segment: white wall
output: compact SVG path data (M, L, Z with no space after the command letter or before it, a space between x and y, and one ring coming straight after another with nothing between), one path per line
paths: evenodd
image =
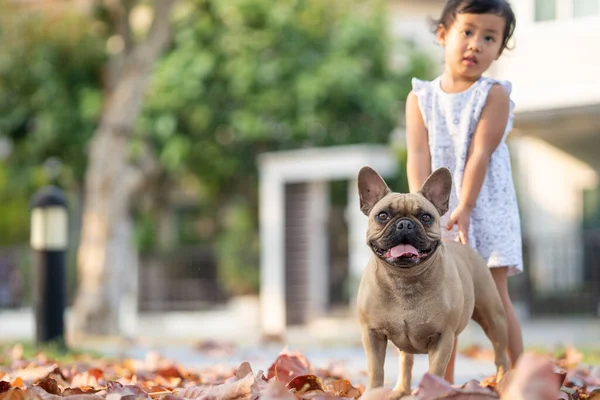
M574 288L581 282L582 272L581 222L583 209L582 196L582 189L595 187L598 181L598 174L587 165L541 140L533 137L522 136L512 140L511 144L517 175L516 182L524 225L523 235L533 242L533 261L531 265L536 288L542 290ZM562 278L556 282L555 276ZM566 254L560 253L566 248ZM570 263L566 266L565 259Z
M600 81L597 74L600 69L600 53L598 45L600 41L600 16L580 18L572 18L572 0L557 0L557 21L534 22L534 0L512 1L517 19L517 27L514 38L514 49L505 53L494 68L493 75L498 78L511 80L513 84L513 98L518 112L587 105L600 102Z
M440 0L425 0L421 1L409 0L389 0L388 4L389 16L389 25L391 36L412 40L419 45L419 49L427 53L435 60L441 72L443 56L442 48L436 44L436 40L435 36L432 32L429 22L429 17L438 18L443 7L444 1Z
M325 226L328 200L325 182L337 179L349 179L354 181L360 169L367 164L384 176L388 176L396 171L396 160L388 147L380 145L350 145L336 147L301 149L268 153L263 153L259 158L259 187L261 258L260 312L262 332L266 335L277 335L286 334L285 279L284 210L285 206L284 184L295 182L306 182L311 184L310 190L312 197L309 212L312 216L312 229L315 234L309 250L309 256L312 264L309 273L309 277L314 289L322 292L311 299L310 310L317 314L321 312L327 299L327 281L321 279L320 283L315 284L327 269L326 238ZM364 241L357 240L360 234L364 235L364 222L367 218L359 212L359 206L353 206L346 215L350 233L349 240L349 251L351 282L357 282L366 264L367 255L371 253ZM354 184L355 190L349 190L349 205L355 204L358 193Z
M511 0L517 19L517 29L513 40L514 50L507 51L488 73L497 78L510 80L513 84L512 97L516 104L516 126L519 127L519 115L525 112L584 106L600 102L600 81L597 77L600 66L600 17L572 18L571 0L557 0L557 21L534 22L534 0ZM581 262L580 227L582 215L582 189L595 186L598 178L594 170L574 157L536 138L527 136L531 131L524 130L510 135L513 161L524 223L524 233L543 249L544 237L564 235L566 241L571 241L572 254L567 256L573 261L574 268L564 272L563 287L576 286L582 267ZM413 39L438 62L441 71L443 56L442 49L437 45L427 17L438 17L445 2L429 0L389 0L391 34ZM536 264L542 270L537 278L542 289L550 289L552 272L563 273L560 269L565 267L548 258L549 251L536 254ZM541 119L539 124L528 125L538 130L534 134L543 136L539 128L544 126ZM583 114L580 121L596 116Z
M600 52L597 47L600 42L600 16L580 18L572 18L572 0L557 0L557 21L534 22L534 0L512 0L512 4L517 18L517 27L513 41L514 49L504 53L500 60L493 65L489 75L502 79L509 79L513 84L513 99L516 104L516 113L539 110L587 105L600 102L600 80L596 77L600 69ZM429 17L438 18L444 4L443 0L388 0L390 32L395 36L413 39L421 49L429 53L438 65L438 72L442 72L443 50L437 45L428 20Z

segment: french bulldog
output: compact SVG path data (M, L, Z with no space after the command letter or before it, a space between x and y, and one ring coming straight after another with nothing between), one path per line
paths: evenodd
M493 345L497 370L496 381L500 380L508 368L507 345L507 324L504 309L490 271L485 262L470 246L451 241L442 241L440 218L448 211L452 180L450 172L446 167L435 170L426 180L419 192L407 194L392 192L379 174L370 167L363 167L358 174L358 188L361 210L369 219L366 237L372 256L362 276L357 295L358 318L362 329L362 340L368 362L368 376L367 389L382 386L384 382L384 364L388 339L399 349L399 375L392 397L397 398L410 393L414 354L428 354L429 373L443 378L453 349L455 339L472 319L480 325Z

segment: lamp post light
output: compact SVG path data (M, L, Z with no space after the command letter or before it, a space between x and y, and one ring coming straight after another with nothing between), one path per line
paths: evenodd
M55 186L46 186L38 191L33 197L31 203L31 228L30 245L34 252L35 267L34 272L34 295L36 330L36 340L38 345L53 342L62 347L65 347L64 334L64 314L66 302L66 270L65 266L68 241L68 218L66 198L62 190Z

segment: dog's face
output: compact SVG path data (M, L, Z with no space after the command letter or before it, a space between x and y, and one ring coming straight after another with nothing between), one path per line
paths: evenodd
M447 212L452 181L449 169L441 168L433 172L423 185L420 191L414 194L393 193L379 174L369 167L363 167L359 173L358 182L361 209L369 218L367 234L367 243L377 257L393 267L402 268L412 268L420 265L434 254L441 239L440 217Z

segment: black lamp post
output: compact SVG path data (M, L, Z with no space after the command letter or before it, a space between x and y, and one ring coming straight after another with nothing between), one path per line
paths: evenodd
M55 186L51 185L42 188L34 195L31 201L31 230L30 243L34 253L35 266L34 273L34 295L36 330L36 340L38 345L53 342L62 347L65 347L64 334L64 314L66 303L66 252L68 244L68 214L66 198L62 190Z

